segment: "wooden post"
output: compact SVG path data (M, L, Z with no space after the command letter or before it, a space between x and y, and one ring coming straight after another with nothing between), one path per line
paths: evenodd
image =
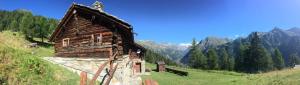
M145 80L143 85L159 85L157 82L157 81L149 79L147 79Z
M109 60L109 66L110 64L109 69L110 71L113 67L112 65L113 63L112 64L112 59L113 61L115 56L112 55L114 55L113 50L114 50L113 47L115 46L112 46L112 49L110 51L110 57L109 57L111 60Z
M109 85L111 80L112 79L115 72L119 64L117 62L117 65L112 69L110 69L108 75L109 73L108 77L109 76L107 80L104 85Z
M99 76L101 72L104 68L110 61L110 58L109 61L106 62L100 66L96 73L93 77L91 81L90 80L89 85L95 85L95 82L98 77Z
M131 53L132 51L133 50L129 49L129 53L127 54L129 54L129 58L132 59Z
M132 64L132 72L134 76L135 73L135 61L133 61Z
M80 85L87 85L87 73L83 71L82 71L80 75Z
M109 57L110 59L113 55L112 49L110 49L109 52Z

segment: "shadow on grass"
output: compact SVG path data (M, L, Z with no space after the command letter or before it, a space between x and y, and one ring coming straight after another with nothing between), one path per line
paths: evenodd
M33 38L25 37L25 39L32 43L37 43L37 45L43 47L48 48L53 46L53 44L39 41L34 40Z

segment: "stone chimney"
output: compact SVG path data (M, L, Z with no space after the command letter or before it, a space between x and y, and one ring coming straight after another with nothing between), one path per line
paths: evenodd
M103 10L104 6L101 2L97 1L93 4L93 8L99 10L101 12L105 12Z

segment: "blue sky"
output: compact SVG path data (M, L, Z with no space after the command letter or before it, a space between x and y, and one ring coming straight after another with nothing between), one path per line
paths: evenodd
M158 42L187 43L191 41L195 37L198 41L208 36L225 37L233 38L237 36L245 36L254 31L269 31L275 27L286 29L294 27L300 27L300 0L100 0L105 6L104 10L109 13L118 17L132 24L136 33L138 33L135 39L142 40L152 40ZM23 9L27 9L37 15L41 15L57 19L61 19L69 7L74 2L86 5L90 5L96 0L20 0L0 0L0 9L8 10Z

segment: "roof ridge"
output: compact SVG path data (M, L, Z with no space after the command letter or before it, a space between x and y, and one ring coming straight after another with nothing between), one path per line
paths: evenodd
M76 5L86 7L90 9L94 10L98 12L103 13L114 18L123 22L129 25L130 26L131 26L128 22L122 19L118 18L118 17L113 15L109 13L104 11L102 12L90 6L87 6L83 4L78 4L74 3L74 5Z

